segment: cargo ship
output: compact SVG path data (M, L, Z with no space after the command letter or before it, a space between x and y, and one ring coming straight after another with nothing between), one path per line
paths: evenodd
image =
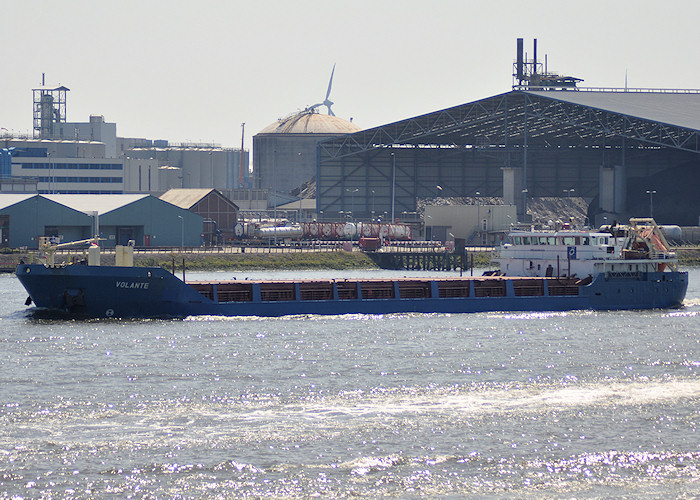
M501 270L477 277L358 279L185 281L160 267L133 267L133 247L118 247L116 266L99 266L99 247L93 244L88 251L88 265L56 265L49 247L46 264L19 264L16 275L29 294L26 304L35 304L37 310L53 312L72 317L101 318L173 318L202 315L227 316L264 316L410 313L465 313L495 311L623 310L681 307L688 285L688 274L677 270L677 261L655 223L647 219L633 219L630 226L594 231L514 231L500 253Z

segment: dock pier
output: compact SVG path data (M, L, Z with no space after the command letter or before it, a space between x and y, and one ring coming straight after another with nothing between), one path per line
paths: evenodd
M383 269L408 270L425 270L450 271L467 268L469 267L469 263L468 256L463 257L460 253L438 252L368 252L366 255L378 266Z

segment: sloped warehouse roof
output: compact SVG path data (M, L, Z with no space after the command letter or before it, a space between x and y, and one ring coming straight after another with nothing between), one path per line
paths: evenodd
M233 208L237 210L238 206L223 195L222 193L215 189L197 189L175 188L167 191L167 192L160 196L160 199L177 206L189 210L205 198L213 193L216 196L224 201Z
M678 92L644 92L638 91L616 92L589 91L581 92L573 92L529 91L530 94L578 105L627 116L639 118L690 129L700 130L700 93Z
M50 200L78 211L88 214L96 211L100 216L150 196L146 194L116 194L104 195L82 194L44 194L42 196Z

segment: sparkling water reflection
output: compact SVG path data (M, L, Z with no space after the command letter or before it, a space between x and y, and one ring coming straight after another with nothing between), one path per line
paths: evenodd
M697 436L700 353L697 336L700 307L700 271L693 270L685 308L671 311L534 313L345 315L268 318L191 317L181 321L55 321L26 318L20 284L11 276L0 276L1 374L0 494L5 497L275 497L421 496L462 497L693 497L700 495L700 441Z

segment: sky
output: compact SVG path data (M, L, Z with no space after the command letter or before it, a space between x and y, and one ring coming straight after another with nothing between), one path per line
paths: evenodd
M590 0L568 1L454 0L318 0L109 0L0 0L0 46L4 62L0 77L0 132L32 133L32 89L40 86L43 72L48 86L67 86L67 121L86 123L93 114L117 125L117 136L220 144L228 148L241 146L241 124L245 122L245 149L252 147L252 136L278 119L324 100L333 65L335 70L331 95L333 113L363 128L374 127L510 91L517 38L524 38L525 52L532 58L532 38L538 38L538 59L547 55L548 71L585 79L581 86L656 88L700 88L700 65L696 59L700 38L700 3L696 0Z

